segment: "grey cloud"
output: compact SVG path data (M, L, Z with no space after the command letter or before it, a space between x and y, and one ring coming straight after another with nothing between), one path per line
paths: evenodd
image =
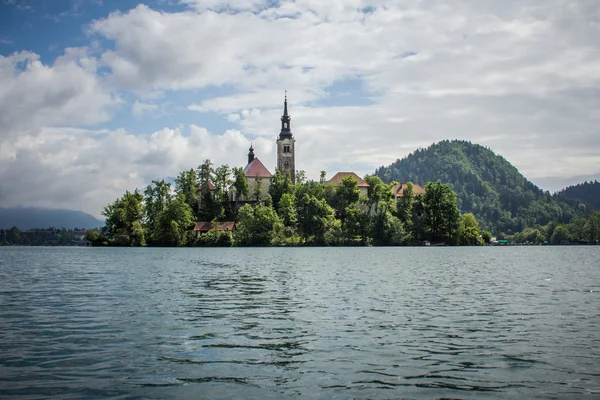
M80 205L94 214L123 191L197 165L205 158L212 158L215 164L243 165L250 138L260 158L270 169L274 162L274 139L278 131L282 90L289 89L294 133L297 139L298 165L316 179L320 170L344 167L362 174L439 140L458 138L483 143L513 162L525 175L548 185L565 177L594 175L600 165L598 125L600 118L600 51L596 38L600 36L600 9L594 0L501 1L491 0L423 1L333 1L313 0L283 1L266 10L262 1L189 0L190 11L175 13L158 12L143 5L124 13L115 13L91 23L90 32L114 43L114 49L101 51L98 59L82 51L70 51L51 65L42 65L32 53L22 53L0 59L0 105L5 111L0 118L0 202L74 207ZM59 126L82 126L110 119L110 110L119 105L118 93L131 91L149 102L133 104L132 112L143 113L144 106L155 102L157 93L225 85L238 91L230 96L200 100L197 109L220 112L241 128L218 135L192 125L189 136L176 129L165 129L153 134L136 136L120 131L102 133L53 128ZM327 97L332 84L346 79L360 80L372 103L368 106L316 107L318 101ZM21 72L16 66L26 58L32 67ZM240 11L220 14L211 10L221 7ZM109 71L100 77L96 72L96 65ZM26 188L21 179L35 184ZM371 6L369 13L359 11Z

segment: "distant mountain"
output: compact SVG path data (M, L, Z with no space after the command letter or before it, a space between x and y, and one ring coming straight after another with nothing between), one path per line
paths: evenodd
M430 181L435 182L439 180L451 186L457 194L461 212L473 212L482 227L496 233L514 233L535 225L545 225L551 221L568 222L576 213L575 208L553 197L549 192L545 192L529 181L511 164L507 160L481 145L455 140L436 143L425 149L420 149L387 167L383 166L377 169L375 173L384 181L412 182L423 185Z
M34 228L49 228L47 227L74 229L75 228L91 228L103 226L104 222L97 219L91 215L80 211L57 209L50 209L30 207L13 207L9 208L0 208L0 229L8 229L15 226L22 230Z
M596 180L593 182L586 182L568 187L556 193L557 198L572 205L578 208L580 204L584 204L588 210L600 210L600 183Z

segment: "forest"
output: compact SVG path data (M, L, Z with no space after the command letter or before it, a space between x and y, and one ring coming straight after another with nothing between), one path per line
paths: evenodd
M472 213L480 223L482 228L490 231L499 238L506 238L518 243L585 244L600 243L598 220L600 185L596 182L570 187L556 194L552 194L539 188L527 179L507 160L484 147L470 142L457 140L446 141L433 144L425 149L420 149L388 166L379 167L375 172L384 182L399 181L411 181L419 184L439 180L450 187L457 195L459 209L464 213Z
M568 187L556 193L556 198L574 207L581 209L584 207L589 210L600 210L600 183L596 180L593 182L586 182L571 186Z
M51 227L43 229L37 228L26 230L22 230L15 226L9 229L0 229L0 246L77 246L86 245L85 238L89 231L82 229L68 229L64 228L58 229Z
M420 245L427 241L434 244L463 245L481 245L489 241L491 234L480 230L477 220L472 213L460 214L456 194L449 186L439 182L426 184L426 194L415 196L410 183L404 191L404 196L395 201L391 188L396 182L385 183L375 175L364 177L370 186L367 197L360 194L355 178L348 177L337 187L326 184L324 171L319 182L306 179L302 171L298 171L296 184L292 183L289 173L284 176L278 171L272 176L268 193L261 193L259 184L255 193L249 193L248 184L242 169L224 165L214 168L209 159L197 168L181 172L176 178L174 188L164 180L154 181L143 191L127 192L103 209L106 225L102 232L91 231L88 239L95 245L140 246L289 246ZM197 237L192 229L196 221L236 221L236 231L209 231ZM232 200L231 191L234 187L237 194L246 196L257 201L240 203Z

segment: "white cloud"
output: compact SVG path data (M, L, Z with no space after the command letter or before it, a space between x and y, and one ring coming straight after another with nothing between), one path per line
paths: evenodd
M19 52L6 57L0 56L0 109L0 138L9 139L19 134L35 133L40 127L65 124L74 125L99 123L108 120L110 116L109 111L119 103L119 99L103 89L100 80L96 74L95 60L87 55L85 49L66 49L65 54L57 58L52 65L42 64L37 54L29 52Z
M192 125L189 135L184 135L180 129L165 129L146 135L132 135L122 130L112 131L104 130L96 131L68 128L45 128L36 136L23 136L10 145L11 157L0 158L0 204L7 206L20 204L25 205L68 208L88 211L98 217L102 208L127 190L142 189L153 180L175 176L181 171L196 167L205 159L210 159L217 165L228 163L232 166L244 165L250 141L238 131L228 131L221 135L210 133L206 129ZM253 141L259 155L262 150L272 151L271 144L261 139Z
M269 0L180 0L180 3L189 5L198 11L201 12L208 10L219 11L223 11L225 12L230 11L234 12L241 11L257 11L267 7Z
M132 106L132 115L139 118L145 114L154 112L158 110L158 105L149 103L144 103L137 100L136 100Z
M283 0L268 8L263 0L181 0L190 7L184 12L168 13L141 5L129 11L114 13L90 23L90 48L69 49L52 63L44 64L36 53L20 52L0 59L0 203L69 206L98 214L102 206L125 190L197 165L209 157L216 164L244 165L249 141L270 170L275 163L274 142L279 130L283 90L289 90L292 129L297 140L297 166L317 179L319 171L354 170L361 175L438 140L460 138L487 145L511 161L527 176L543 183L545 177L588 176L599 173L600 71L600 10L595 1L527 0L517 2L457 0L450 5L442 1ZM168 127L150 135L133 136L122 130L82 130L112 119L111 112L131 96L131 114L139 117L160 111L157 100L170 105ZM200 119L218 114L240 129L213 133L193 125L188 136L179 129L185 109L203 112ZM176 102L172 93L184 94L185 104ZM337 104L343 91L348 107ZM36 183L30 187L21 186L19 179ZM109 40L108 50L99 46Z

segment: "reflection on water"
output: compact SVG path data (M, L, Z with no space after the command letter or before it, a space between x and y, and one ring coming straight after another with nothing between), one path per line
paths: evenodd
M116 249L0 248L0 397L29 398L198 398L278 398L294 396L316 398L566 398L600 394L599 351L599 247L560 248L462 248L176 249Z

